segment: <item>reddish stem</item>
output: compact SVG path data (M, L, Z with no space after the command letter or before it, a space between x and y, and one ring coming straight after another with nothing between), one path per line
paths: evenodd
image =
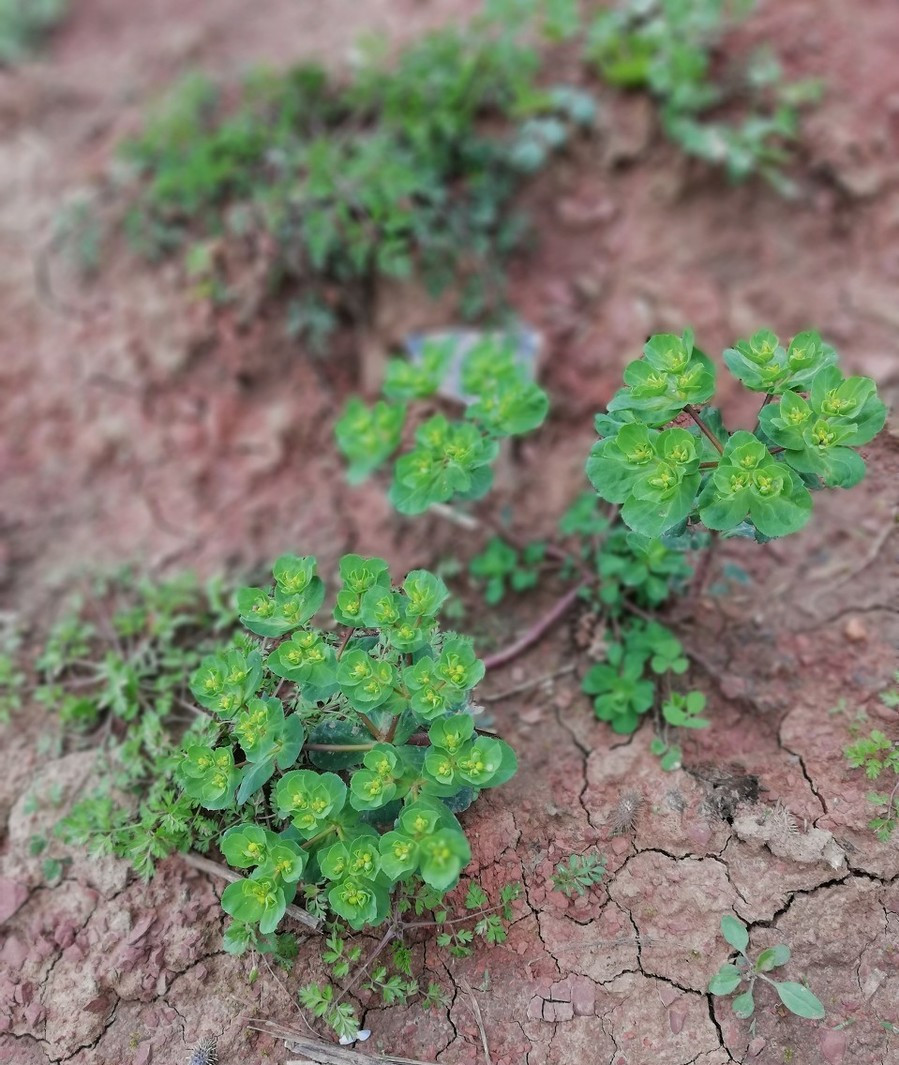
M692 406L688 405L684 410L693 420L700 430L712 444L719 453L723 453L724 449L721 443Z
M581 592L587 585L587 581L583 581L567 592L516 641L484 659L484 664L487 670L495 669L508 663L538 642L550 628L569 611L578 598Z
M339 660L355 630L353 627L349 627L343 635L340 643L337 649L336 658Z

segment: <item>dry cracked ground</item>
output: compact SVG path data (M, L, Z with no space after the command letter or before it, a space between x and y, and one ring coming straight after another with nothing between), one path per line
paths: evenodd
M493 893L510 880L525 885L505 944L452 961L428 933L411 938L417 974L440 983L451 997L448 1009L383 1008L365 991L358 1000L364 1024L373 1034L363 1049L455 1065L576 1065L725 1065L728 1061L770 1065L894 1065L899 1056L899 845L877 843L867 826L866 781L846 767L841 751L861 710L872 725L895 730L899 714L879 702L896 659L888 643L894 608L896 537L887 538L874 559L845 550L854 526L836 504L825 505L827 529L805 545L814 563L800 593L784 594L781 560L729 547L733 560L755 565L752 589L720 599L709 595L680 629L699 661L694 678L711 696L713 727L685 749L685 769L665 774L649 751L647 730L622 743L595 722L569 673L510 697L504 691L573 661L570 634L559 632L506 676L488 678L496 724L520 752L522 772L465 816L476 858L466 874ZM84 782L94 755L84 751L42 760L27 729L9 735L6 775L0 786L6 833L0 868L0 1061L17 1065L187 1062L190 1042L218 1034L221 1062L289 1060L284 1044L252 1029L253 1018L266 1018L308 1035L294 999L298 984L323 975L318 938L305 940L295 972L249 979L252 962L222 953L218 884L173 857L146 886L118 862L74 856L60 885L43 885L39 858L27 856L30 837L47 834L68 796ZM736 1020L727 1001L706 994L708 979L727 956L718 921L729 912L750 925L752 950L786 941L793 951L786 976L807 981L828 1010L823 1022L799 1021L780 1007L770 987L760 989L754 1023ZM605 855L608 875L583 898L571 900L553 889L550 877L559 860L588 850ZM874 449L863 503L874 505L894 476L899 449L892 437Z

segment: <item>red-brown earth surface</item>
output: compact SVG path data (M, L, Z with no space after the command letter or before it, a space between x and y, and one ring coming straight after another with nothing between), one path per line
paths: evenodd
M866 781L841 756L858 709L895 737L899 715L878 701L897 664L899 583L895 526L899 448L896 422L867 450L869 477L859 488L816 500L817 519L802 534L766 547L730 544L724 553L754 577L724 597L706 595L678 630L704 663L690 678L708 693L713 726L686 745L684 770L662 774L645 730L624 742L596 722L572 674L490 705L499 731L519 750L520 774L464 816L476 857L468 873L492 892L511 879L525 884L507 943L453 961L425 935L415 945L417 971L451 993L448 1010L359 1004L372 1039L358 1048L457 1065L725 1065L896 1065L899 1061L899 840L879 845L867 827ZM397 40L476 7L458 2L236 2L72 0L72 14L41 61L0 75L0 425L0 577L3 606L39 632L66 586L81 571L135 559L146 570L246 568L287 549L318 555L326 573L347 549L385 555L396 569L432 564L459 551L459 529L437 518L397 519L376 487L348 490L330 442L333 417L356 375L352 356L319 366L283 336L283 308L244 324L210 315L184 295L175 268L151 269L113 248L96 284L80 287L52 255L53 294L35 280L35 267L64 196L101 178L117 140L135 125L147 100L180 72L200 66L227 77L260 58L277 64L312 55L341 66L360 31L383 27ZM692 324L707 351L765 324L786 334L813 324L838 345L851 369L875 375L890 400L897 397L899 295L899 22L894 1L781 0L751 23L747 36L773 40L792 74L824 76L828 96L806 123L800 199L789 203L763 187L729 188L662 141L646 101L602 94L599 129L527 193L540 244L512 273L513 305L546 336L545 372L554 412L488 506L521 532L546 533L583 482L583 458L593 437L591 422L646 333ZM12 1065L182 1065L194 1040L218 1033L221 1065L295 1058L281 1043L247 1028L250 1017L272 1018L303 1032L294 990L322 972L318 941L308 940L290 977L247 979L252 962L222 953L218 884L171 858L147 887L119 863L75 857L58 886L47 887L26 844L60 814L40 799L60 784L63 798L82 782L91 754L47 758L36 744L50 721L29 706L3 732L0 790L0 1061ZM751 925L753 948L788 941L791 979L807 979L828 1010L821 1023L794 1019L762 988L753 1027L704 990L726 953L717 922L731 910ZM564 626L511 668L489 675L483 690L494 694L569 663L588 668ZM414 292L383 292L373 344L393 343L411 327L445 322ZM552 598L553 590L482 617L473 600L466 621L488 648L513 639ZM607 857L608 876L584 898L572 901L551 888L555 863L594 847ZM624 794L641 797L632 833L613 837L609 823ZM758 797L734 805L735 773L758 777ZM725 395L729 415L739 423L753 414Z

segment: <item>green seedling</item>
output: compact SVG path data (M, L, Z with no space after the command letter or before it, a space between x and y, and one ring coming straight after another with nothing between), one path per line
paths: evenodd
M790 948L784 943L763 950L753 962L747 954L749 935L746 925L733 916L725 915L721 920L722 935L736 953L736 960L725 963L710 981L708 989L710 994L717 996L735 995L732 1001L733 1013L740 1019L749 1019L755 1011L755 984L761 980L774 988L782 1004L794 1015L811 1020L822 1020L826 1013L820 1001L804 984L792 981L777 981L766 974L785 965L790 959Z
M492 607L500 603L509 591L520 592L534 588L539 581L540 567L545 555L545 545L538 541L526 545L521 551L506 543L501 537L494 537L488 543L483 553L472 558L469 564L469 574L484 587L484 601Z
M867 737L860 738L845 748L845 756L851 768L863 770L868 780L878 781L883 774L899 778L899 742L891 739L881 730L872 730ZM867 796L868 801L878 808L876 816L869 821L869 826L881 842L887 843L899 823L899 779L889 790L869 792ZM880 697L883 704L891 708L899 704L899 689L893 688L882 693ZM899 683L899 672L894 677Z
M582 897L594 886L602 881L606 873L606 864L604 856L593 854L571 854L566 862L559 862L552 877L554 887L570 898L575 896Z

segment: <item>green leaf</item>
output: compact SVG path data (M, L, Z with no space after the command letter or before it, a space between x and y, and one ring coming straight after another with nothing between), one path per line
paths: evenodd
M788 945L784 944L780 944L773 947L768 948L762 951L758 957L755 966L756 971L761 972L768 972L777 967L783 966L789 960L790 952Z
M752 1016L755 1008L752 990L749 990L737 996L732 1001L732 1008L735 1015L740 1019L747 1019Z
M245 824L230 828L222 838L220 846L223 854L230 865L235 868L249 868L266 862L268 850L268 838L265 830L257 825Z
M748 946L749 940L748 929L744 923L732 915L724 915L721 919L720 925L722 934L727 943L740 952L745 952Z
M785 982L775 982L775 987L782 1003L791 1012L800 1017L816 1020L824 1018L825 1012L823 1005L817 997L803 985L797 982L787 981Z
M667 749L660 761L660 765L663 771L669 772L680 768L682 764L682 751L679 746L673 745Z
M708 989L710 994L718 996L727 995L733 992L743 979L743 973L737 966L730 964L724 964L709 982Z
M239 805L244 803L256 793L273 775L275 768L275 763L273 758L244 766L240 771L240 784L238 788L236 800Z

